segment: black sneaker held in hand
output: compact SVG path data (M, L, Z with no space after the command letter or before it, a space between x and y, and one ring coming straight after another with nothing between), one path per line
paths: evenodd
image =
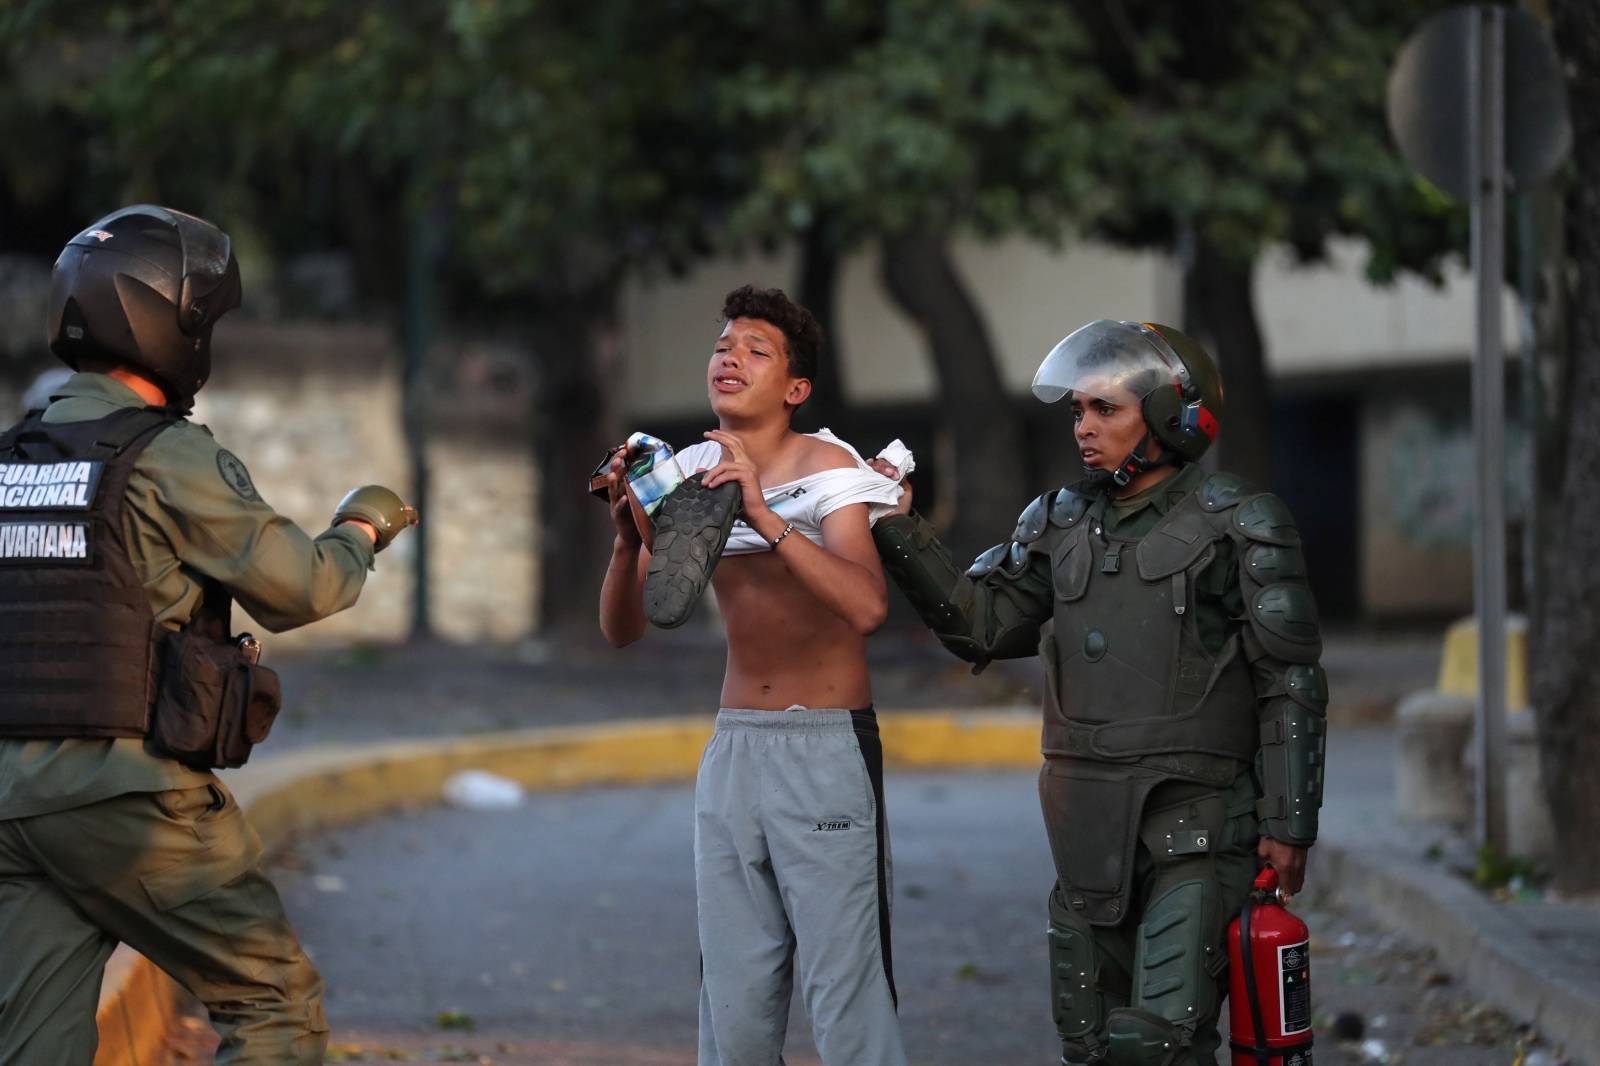
M737 482L730 481L712 489L705 488L702 473L689 477L663 499L654 517L654 542L644 584L644 610L649 622L660 628L675 628L685 623L708 586L741 507L741 492Z

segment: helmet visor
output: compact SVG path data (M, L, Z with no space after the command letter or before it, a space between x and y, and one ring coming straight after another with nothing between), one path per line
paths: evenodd
M1043 402L1054 403L1076 391L1117 404L1140 402L1158 387L1187 384L1188 371L1162 338L1141 323L1097 320L1075 330L1050 350L1031 383L1034 395Z

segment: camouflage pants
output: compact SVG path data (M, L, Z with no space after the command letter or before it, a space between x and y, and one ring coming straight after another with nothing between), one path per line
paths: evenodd
M328 1037L321 1001L322 983L288 924L280 899L260 867L261 844L233 798L220 783L159 793L129 793L94 804L29 818L0 821L0 1036L0 1063L48 1063L54 1066L91 1066L98 1044L95 1017L105 963L119 940L139 951L202 1000L220 1037L218 1064L320 1064Z

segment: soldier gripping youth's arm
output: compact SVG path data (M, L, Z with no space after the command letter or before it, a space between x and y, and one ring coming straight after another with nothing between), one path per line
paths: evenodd
M1289 893L1299 888L1321 798L1326 692L1315 613L1293 524L1282 502L1227 475L1207 475L1196 463L1218 433L1222 412L1222 380L1207 352L1180 331L1150 323L1101 321L1074 330L1042 362L1032 390L1045 403L1069 399L1085 483L1046 493L1024 509L1011 536L960 574L927 523L911 514L883 520L875 532L886 570L949 650L975 663L1039 651L1047 677L1039 795L1058 877L1049 901L1050 980L1064 1062L1209 1062L1218 1046L1219 952L1225 924L1248 896L1258 857L1274 865Z
M1248 541L1241 557L1229 542L1221 542L1208 589L1226 617L1271 616L1271 628L1252 623L1238 627L1241 652L1251 669L1258 707L1260 743L1255 768L1263 789L1261 857L1279 869L1286 896L1301 890L1308 847L1315 842L1322 789L1327 683L1321 667L1316 619L1292 522L1276 497L1255 493L1252 523L1265 529L1270 540ZM886 569L947 650L981 669L994 659L1027 657L1039 651L1040 629L1053 613L1051 557L1061 536L1051 528L1085 509L1083 498L1067 489L1045 494L1023 511L1011 541L985 551L965 572L958 570L930 524L911 508L913 490L908 483L897 514L879 521L873 532ZM887 476L893 476L885 464L873 463Z

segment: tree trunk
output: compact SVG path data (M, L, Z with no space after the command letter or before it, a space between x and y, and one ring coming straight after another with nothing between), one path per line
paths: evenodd
M411 476L411 503L424 516L431 511L429 448L432 421L428 404L432 390L430 358L437 318L439 250L444 221L442 209L412 208L407 214L406 269L406 290L401 329L405 368L402 377L403 419ZM430 555L431 525L419 524L412 533L414 540L411 639L420 640L433 636Z
M881 273L890 296L920 327L929 346L939 381L943 428L951 434L955 463L955 521L947 533L947 542L959 561L1009 536L1017 516L1030 499L1022 474L1033 465L1023 451L1022 427L1001 378L994 350L981 314L951 262L945 234L918 232L883 240Z
M614 534L606 504L585 495L588 475L609 449L625 437L614 400L620 368L620 333L617 320L619 284L611 280L586 291L546 303L534 316L532 331L537 372L533 437L539 472L540 556L540 627L545 632L581 633L586 629L597 636L598 596Z
M1600 370L1600 112L1583 104L1600 97L1600 9L1590 0L1551 0L1555 38L1565 55L1573 122L1575 175L1566 207L1566 251L1575 267L1565 383L1567 420L1565 464L1557 509L1540 528L1542 571L1532 635L1532 699L1538 715L1541 772L1556 839L1553 861L1557 887L1568 893L1600 890L1600 790L1600 625L1600 457Z
M841 419L845 409L842 375L843 352L836 314L837 280L842 256L827 224L820 221L807 230L801 249L797 300L815 316L823 331L824 342L811 395L796 417L808 429L826 427L845 432Z
M1221 432L1216 446L1218 466L1262 488L1270 488L1271 461L1270 440L1271 388L1265 366L1264 346L1253 301L1253 263L1230 258L1202 238L1196 238L1184 264L1184 331L1195 337L1213 356L1223 375L1225 398Z

